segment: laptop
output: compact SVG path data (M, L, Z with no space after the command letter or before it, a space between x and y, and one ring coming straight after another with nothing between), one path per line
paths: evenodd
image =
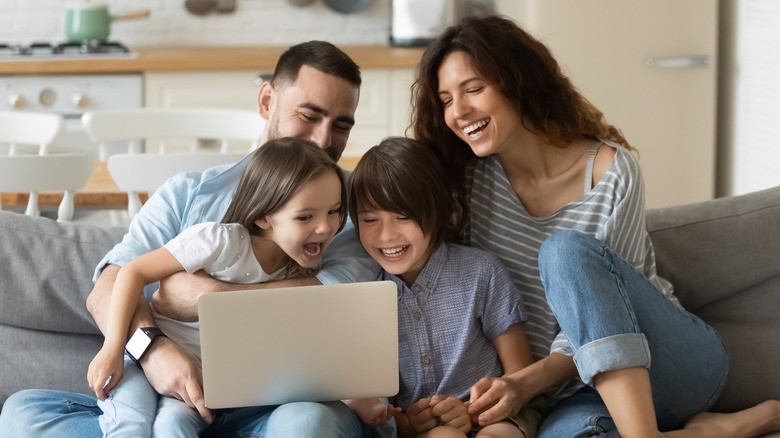
M200 336L205 405L211 409L253 406L274 405L296 401L326 401L356 398L390 396L397 394L399 385L398 355L397 288L392 281L279 288L209 293L199 297Z

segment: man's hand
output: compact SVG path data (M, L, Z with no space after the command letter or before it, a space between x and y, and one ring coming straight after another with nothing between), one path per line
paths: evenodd
M440 425L452 427L457 429L464 433L468 433L472 427L472 420L467 409L468 405L456 397L439 395L436 395L431 398L430 404L432 413L439 421Z
M184 402L189 406L196 409L209 424L213 421L213 416L210 410L205 407L202 386L202 376L200 368L185 350L167 338L160 337L152 346L146 355L141 359L141 365L148 380L158 393L178 399Z

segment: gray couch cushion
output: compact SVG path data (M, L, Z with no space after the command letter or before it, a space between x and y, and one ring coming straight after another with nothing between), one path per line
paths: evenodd
M652 210L648 212L647 225L655 246L659 274L671 281L683 306L703 319L719 331L729 351L731 359L730 370L725 389L713 410L730 411L744 408L770 398L780 399L780 374L776 371L780 358L780 227L780 187L740 196L718 199L702 203Z
M58 223L47 218L33 218L16 213L0 211L0 361L2 368L0 375L0 405L12 392L24 388L44 388L78 390L85 393L90 393L86 383L87 366L102 343L102 337L85 307L86 298L93 286L91 279L94 267L121 238L126 230L120 228Z

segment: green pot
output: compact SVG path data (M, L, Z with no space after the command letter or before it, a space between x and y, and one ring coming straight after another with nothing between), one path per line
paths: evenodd
M110 32L111 23L116 20L124 20L145 18L149 17L149 10L140 10L126 13L119 15L111 15L108 11L108 5L105 3L93 3L89 1L82 1L68 3L66 11L65 24L65 34L68 41L84 42L87 41L104 41L108 39Z

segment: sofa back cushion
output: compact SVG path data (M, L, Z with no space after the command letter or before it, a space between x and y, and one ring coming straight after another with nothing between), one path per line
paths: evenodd
M86 299L93 286L91 279L96 265L113 246L120 241L125 232L124 228L55 222L48 218L32 217L0 210L0 299L0 361L2 368L0 375L0 406L12 392L27 388L59 389L90 393L86 380L87 366L102 344L102 336L85 306Z
M766 399L780 399L780 327L780 202L780 186L770 189L745 195L718 199L701 203L650 210L647 215L647 226L655 247L659 274L673 283L676 294L684 307L703 319L719 331L730 353L730 370L724 391L713 410L731 411L748 407Z

